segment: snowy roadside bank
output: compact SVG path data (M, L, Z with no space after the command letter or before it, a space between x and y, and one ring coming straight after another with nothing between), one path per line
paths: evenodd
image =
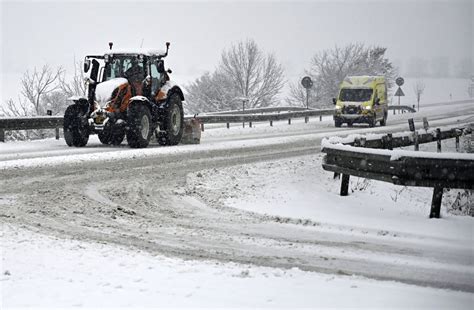
M2 268L0 277L2 309L21 307L63 308L78 307L217 307L329 307L422 308L469 309L473 298L473 294L437 289L420 287L392 282L383 282L357 277L334 275L325 275L293 269L288 270L227 263L187 261L179 259L151 255L145 252L104 244L95 244L73 240L66 240L42 235L4 223L1 236L2 254Z
M351 177L349 197L339 197L340 180L334 180L331 173L323 170L321 166L323 154L317 154L297 158L231 167L221 170L205 170L188 176L188 187L199 194L204 200L225 206L277 217L300 220L308 220L324 225L334 226L357 231L364 234L370 231L386 235L426 237L441 240L449 240L448 244L456 244L460 242L472 249L472 245L474 218L450 215L446 211L446 205L453 202L448 199L443 200L442 220L431 220L427 219L433 189L398 186L382 182L355 177Z

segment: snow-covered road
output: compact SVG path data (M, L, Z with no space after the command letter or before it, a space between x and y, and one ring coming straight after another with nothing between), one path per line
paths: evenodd
M426 115L433 127L471 121L474 114L474 102L442 107L437 106L415 115L405 114L389 115L389 126L373 128L360 127L335 129L331 120L304 122L294 122L291 126L281 123L272 128L265 124L258 124L253 128L232 128L228 130L220 126L208 127L203 134L201 145L188 145L165 148L155 146L142 150L101 146L98 141L92 141L90 146L81 149L67 148L62 140L51 140L23 143L7 143L0 148L0 222L14 227L20 226L61 239L83 240L116 245L152 254L178 258L226 263L230 262L283 269L297 268L301 270L343 275L358 275L380 280L392 280L424 286L474 292L474 283L472 237L472 221L454 221L453 225L460 228L460 240L454 235L430 235L423 231L400 231L392 227L383 228L370 222L366 226L360 223L338 222L336 217L311 219L269 212L261 213L234 205L227 205L223 198L243 195L238 183L246 181L245 166L271 162L262 171L268 170L267 179L283 185L279 188L283 195L292 193L288 188L290 164L285 165L286 169L272 169L270 164L293 157L302 162L308 172L320 167L319 145L322 138L338 134L396 131L407 129L406 119L414 116L418 122ZM219 172L229 173L229 168L241 182L221 181L218 186L211 182ZM258 180L249 176L244 187L257 186L256 197L265 195L258 192ZM324 174L317 174L318 179L323 182Z

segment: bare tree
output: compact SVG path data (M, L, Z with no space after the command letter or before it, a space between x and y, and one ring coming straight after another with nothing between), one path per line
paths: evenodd
M58 84L59 78L63 74L64 70L60 66L55 70L51 69L49 65L45 65L39 70L35 67L33 72L31 73L28 71L24 74L21 80L22 88L21 92L24 97L33 105L34 113L37 115L41 115L45 114L45 110L42 104L43 95L44 96L60 88Z
M41 69L34 68L33 72L29 71L25 72L21 80L21 94L16 102L10 98L0 108L0 115L11 117L16 117L38 115L44 115L48 107L48 102L54 102L54 104L59 104L54 100L52 100L53 93L61 91L58 84L60 76L63 74L64 70L60 67L54 70L45 64ZM30 131L13 131L8 134L10 138L17 139L28 139L31 137L44 137L45 133L41 130L34 130ZM55 94L56 99L59 94Z
M31 104L24 99L23 99L19 97L17 102L10 98L4 103L5 104L0 106L0 115L10 117L17 117L28 116L32 114Z
M268 106L275 103L275 99L281 90L284 84L283 73L283 69L272 54L264 55L257 45L255 41L250 40L232 45L230 49L222 51L221 62L218 71L222 72L225 76L229 78L233 85L232 89L234 90L236 96L244 97L248 99L248 108Z
M192 83L186 87L187 92L185 109L188 113L196 113L214 111L218 111L231 108L232 100L235 97L233 91L230 86L231 84L229 80L223 75L217 72L211 73L207 72Z
M84 73L81 66L81 62L74 61L74 73L71 80L67 82L65 72L62 73L58 78L59 83L59 87L64 94L68 98L74 96L86 96L85 78Z
M396 71L391 63L385 56L386 48L382 47L367 47L360 43L354 43L343 47L337 47L316 53L311 60L310 69L305 73L312 78L318 96L317 103L314 104L319 107L331 105L331 98L336 97L340 83L348 75L384 75L390 88L396 75ZM294 97L290 92L289 100L297 100L298 97Z
M12 98L8 99L4 104L5 105L0 105L0 116L11 117L23 117L31 115L32 111L32 107L30 103L26 100L18 97L18 101L15 102ZM21 140L29 139L30 135L29 131L7 131L6 134L6 139Z
M283 71L281 64L279 64L274 56L270 54L265 55L253 40L246 40L248 41L238 43L223 51L221 57L221 61L216 70L212 73L207 73L202 76L186 87L187 93L186 108L188 112L197 112L214 111L240 108L242 104L242 98L246 98L246 107L248 108L269 106L276 103L276 100L284 84Z
M307 103L307 97L306 99L307 94L306 89L302 86L300 81L296 82L291 82L289 85L289 96L285 100L288 105L293 106L299 106L306 107ZM309 91L308 106L311 107L321 107L320 102L319 91L315 84Z
M420 103L421 97L425 89L425 85L423 81L421 80L417 80L415 84L413 86L413 90L415 93L417 100L417 109L419 112L420 107Z
M42 105L44 110L51 110L53 115L63 115L68 105L72 103L67 100L72 96L61 90L56 90L43 96L43 100Z

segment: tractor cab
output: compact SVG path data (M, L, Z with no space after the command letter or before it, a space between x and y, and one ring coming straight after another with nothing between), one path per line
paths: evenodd
M112 43L109 43L111 49L103 55L90 55L85 57L84 64L84 71L87 77L87 82L94 84L98 84L120 78L126 78L131 87L132 96L144 96L153 101L164 99L163 95L159 95L159 90L169 79L169 74L172 70L165 70L164 61L163 59L168 55L169 43L166 44L166 51L146 49L128 50L112 50Z

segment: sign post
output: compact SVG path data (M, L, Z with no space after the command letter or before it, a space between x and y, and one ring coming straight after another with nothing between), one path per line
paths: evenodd
M404 83L404 79L402 77L398 77L395 82L398 86L398 88L395 94L393 95L398 97L398 104L400 107L400 98L401 96L405 96L403 91L402 91L401 87ZM395 114L395 109L394 111L394 116Z
M313 85L313 83L310 77L309 76L305 76L302 80L301 82L302 86L306 89L306 108L309 109L309 92Z

